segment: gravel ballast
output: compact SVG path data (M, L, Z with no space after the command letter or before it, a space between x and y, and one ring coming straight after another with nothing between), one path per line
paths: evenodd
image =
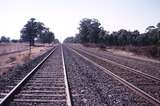
M152 105L142 98L136 95L135 94L120 83L92 64L88 62L71 51L65 47L64 48L64 53L66 66L69 82L70 87L71 91L72 98L74 106L132 106L143 105L150 106Z
M112 53L106 51L98 50L94 48L84 47L79 45L73 46L75 45L71 45L71 47L76 48L82 49L96 55L109 60L119 63L123 65L125 65L132 68L136 69L143 72L154 76L158 78L160 78L160 63L156 63L148 61L144 61L137 59L131 58L124 56L116 55Z

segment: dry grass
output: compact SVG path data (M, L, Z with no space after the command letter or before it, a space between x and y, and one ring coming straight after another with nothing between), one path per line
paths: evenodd
M15 66L23 64L29 61L30 60L35 58L47 51L47 50L51 48L51 46L47 45L41 45L33 47L32 48L31 53L28 51L30 50L26 50L21 52L17 52L5 55L0 56L0 75L1 75L5 72L6 72L11 68L15 67ZM0 53L11 52L13 52L14 49L14 51L17 50L28 48L27 44L22 43L22 44L20 43L16 43L18 44L0 44ZM1 51L4 50L3 52Z
M160 46L156 46L155 45L151 46L130 46L116 47L117 46L113 47L112 48L125 51L134 53L134 54L148 57L153 58L160 60Z
M4 54L10 52L17 51L21 50L28 49L28 44L24 43L0 43L0 54Z
M141 57L144 58L149 58L153 59L160 60L160 45L144 46L105 46L104 48L104 45L87 44L86 44L84 44L82 45L87 47L94 48L99 48L101 50L106 51L104 50L112 52L116 54L124 55L125 57L125 55L130 56L132 55L137 56L141 58Z

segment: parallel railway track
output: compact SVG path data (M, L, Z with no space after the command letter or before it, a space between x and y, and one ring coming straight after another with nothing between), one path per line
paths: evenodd
M43 106L48 105L46 106L53 105L64 105L71 106L70 94L69 90L67 77L65 67L63 54L63 50L58 47L54 49L29 73L15 86L8 86L8 88L12 87L11 91L10 89L6 89L5 92L1 93L0 94L1 99L0 100L0 106L5 106L12 105L10 106L29 105L34 105ZM63 67L60 66L63 65ZM61 55L60 53L61 50Z
M93 54L104 59L106 60L104 61L107 61L117 65L120 65L122 67L127 68L133 71L139 71L150 75L154 77L160 78L160 62L158 61L150 61L138 59L132 58L126 56L122 56L118 55L105 51L100 50L98 51L94 49L90 49L90 48L88 49L84 47L76 47L79 48L84 51L87 51L88 53Z
M141 75L145 77L156 81L160 81L160 78L154 76L147 73L145 73L141 71L140 71L137 69L132 68L128 66L122 64L111 60L109 59L103 58L95 54L91 54L92 52L85 51L83 48L83 50L79 49L75 49L81 51L85 53L86 53L86 54L101 60L115 65L127 70L132 72L135 73L141 74Z
M113 77L117 80L121 82L122 84L126 86L140 96L141 96L153 104L157 106L159 106L160 104L160 86L160 82L159 78L157 78L153 76L147 74L134 69L129 68L122 65L112 64L115 62L109 62L102 58L89 53L88 52L73 48L72 49L70 48L71 50L82 57L86 60L90 62L101 69L108 74Z
M23 50L12 51L12 52L0 53L0 56L3 56L15 53L18 53L23 52L28 50L30 49L21 49Z

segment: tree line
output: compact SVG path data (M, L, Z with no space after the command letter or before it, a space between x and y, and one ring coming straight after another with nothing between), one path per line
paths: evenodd
M55 37L54 33L50 31L48 27L47 27L41 22L36 21L36 19L35 18L31 18L24 26L20 32L21 34L20 33L20 38L19 40L13 39L11 41L9 37L2 36L0 39L0 42L8 42L6 43L11 42L30 42L30 46L34 46L35 39L37 41L35 42L46 43L53 43L51 42L59 43L59 40L57 39L55 39Z
M8 42L6 43L10 42L10 38L9 37L1 36L0 41L1 42L6 42L4 43Z
M137 30L133 31L128 31L124 29L118 30L120 31L115 31L111 33L110 33L107 31L102 27L100 22L96 19L91 19L85 18L81 20L78 28L79 32L75 37L69 37L64 40L64 43L86 43L108 45L124 46L127 45L139 46L152 45L160 45L160 23L159 23L155 26L150 26L146 28L146 32L145 33L141 33Z

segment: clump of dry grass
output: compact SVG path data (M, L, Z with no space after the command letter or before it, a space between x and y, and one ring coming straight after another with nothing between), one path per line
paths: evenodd
M23 59L21 60L25 62L23 63L27 63L31 58L31 54L27 53L29 54L24 55L26 54L23 54Z
M9 57L9 61L8 59L7 63L11 63L15 61L16 61L16 57Z
M134 46L130 45L126 46L108 46L101 44L94 44L86 43L81 45L84 45L82 46L94 48L97 47L101 49L99 50L103 50L103 51L107 49L105 48L112 49L117 49L130 52L134 53L134 54L146 56L152 58L154 58L160 60L160 45L143 46Z
M125 46L121 47L123 46L119 47L121 46L117 47L113 47L113 48L122 50L132 52L136 54L145 56L153 58L158 59L160 60L160 46L152 45L154 46Z

